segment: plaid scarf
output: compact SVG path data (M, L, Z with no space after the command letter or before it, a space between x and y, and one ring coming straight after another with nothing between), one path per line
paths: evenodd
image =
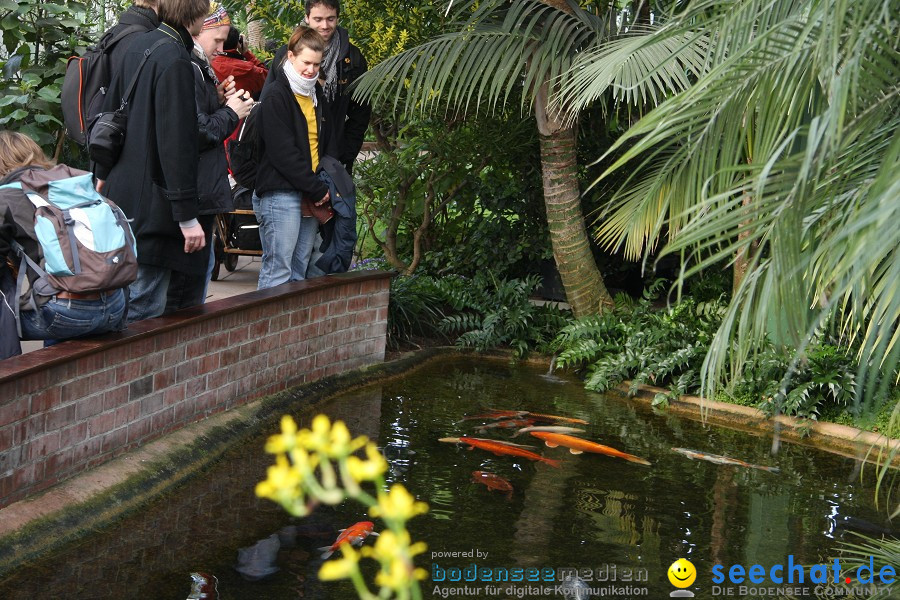
M339 31L336 27L330 41L324 51L320 69L324 76L325 82L323 86L324 95L327 101L333 101L338 87L337 66L340 59L340 38Z

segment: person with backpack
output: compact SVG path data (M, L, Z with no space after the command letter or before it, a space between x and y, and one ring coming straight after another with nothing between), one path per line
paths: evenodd
M29 194L46 190L51 183L81 177L88 195L93 191L90 174L64 165L54 165L32 139L20 133L0 129L0 227L5 233L7 253L0 260L17 268L18 290L19 298L4 298L6 303L13 299L19 306L12 306L13 312L17 309L22 339L45 341L45 347L66 339L121 330L125 325L126 292L121 288L82 293L44 287L53 279L40 274L29 262L41 269L51 270L49 252L43 251L36 225L36 206ZM90 270L87 256L81 256L84 262L80 271L86 275ZM17 245L27 256L22 258L15 251ZM93 231L93 237L99 237L99 231ZM28 289L23 289L27 278Z
M190 57L194 35L199 34L210 7L209 0L157 0L157 11L161 24L156 30L137 36L126 51L120 71L113 79L105 110L116 110L140 64L144 64L134 84L128 106L127 135L115 164L98 164L95 173L99 180L105 180L105 192L133 220L139 267L137 279L130 287L128 323L159 316L165 312L202 304L209 254L207 232L211 231L214 216L200 214L198 186L199 136L193 67ZM168 293L174 272L187 277L174 302Z
M247 120L255 120L258 162L253 199L253 208L259 223L263 252L258 288L265 289L290 281L306 279L320 220L312 215L330 211L328 186L316 176L320 149L328 147L329 139L328 122L323 118L324 97L318 81L319 68L325 41L315 30L301 25L295 29L288 43L285 59L273 68L275 79L264 87L260 103Z
M82 56L74 56L69 59L61 95L61 102L67 135L82 146L87 143L88 130L95 117L103 108L106 93L114 76L121 68L125 52L136 35L156 29L160 25L156 9L156 0L134 0L132 5L120 14L118 23L105 32L94 46L90 47Z

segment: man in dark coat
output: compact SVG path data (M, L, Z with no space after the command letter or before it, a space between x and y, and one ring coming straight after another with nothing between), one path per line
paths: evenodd
M193 68L190 58L194 34L198 34L209 11L209 0L158 0L157 9L161 24L156 30L136 36L126 51L120 71L114 76L105 110L115 109L132 77L137 71L145 52L161 40L166 40L151 53L138 77L128 109L128 131L120 157L115 165L97 165L97 178L105 181L104 191L131 219L137 243L139 268L138 279L130 286L129 323L163 314L167 306L167 293L173 271L189 276L192 284L185 286L176 309L202 303L205 275L209 258L204 231L199 221L198 172L198 129Z
M346 88L367 70L367 64L360 50L350 42L347 30L338 26L340 6L339 0L306 0L306 23L325 39L326 46L321 65L320 75L325 101L325 119L330 122L332 144L322 152L338 159L350 173L361 148L371 115L371 106L356 102ZM267 84L275 78L275 74L287 54L287 46L282 46L275 55L267 80Z
M104 35L111 38L126 30L130 32L117 43L108 53L110 60L110 73L114 75L120 71L125 53L137 34L144 33L156 29L160 23L156 10L157 0L134 0L131 6L119 15L118 23L109 29Z

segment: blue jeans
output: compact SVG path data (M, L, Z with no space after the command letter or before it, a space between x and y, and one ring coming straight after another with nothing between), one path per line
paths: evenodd
M290 190L280 190L266 193L261 197L254 193L253 198L253 208L260 226L260 235L263 253L258 285L258 289L265 289L290 281L302 280L306 278L315 241L318 231L318 221L312 217L302 217L300 192Z
M143 264L138 264L138 278L129 286L130 298L127 320L128 324L162 315L173 311L203 303L205 275L188 275L166 268Z
M21 311L20 316L23 339L36 340L45 340L45 347L67 339L122 330L125 324L125 299L124 290L118 290L101 293L101 298L96 300L84 300L51 298L48 302L34 311Z

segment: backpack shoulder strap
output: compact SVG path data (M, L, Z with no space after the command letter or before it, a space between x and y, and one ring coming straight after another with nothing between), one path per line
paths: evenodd
M109 51L124 38L132 34L147 31L142 25L133 24L122 28L119 32L112 36L112 30L108 31L105 35L101 37L96 46L96 48L105 52Z
M151 47L144 51L142 59L137 68L122 98L122 104L120 109L124 107L130 100L141 71L153 51L163 44L168 43L173 43L168 39L164 38L155 42Z

